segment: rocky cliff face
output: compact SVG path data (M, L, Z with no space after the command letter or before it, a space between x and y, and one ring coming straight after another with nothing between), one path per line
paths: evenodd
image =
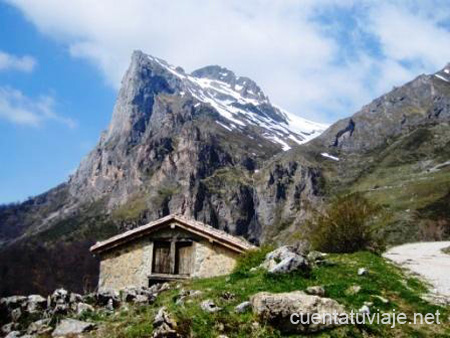
M171 66L164 61L135 51L130 66L124 78L109 128L102 136L98 145L81 164L74 176L69 180L69 194L77 200L85 200L87 196L93 201L105 198L108 212L128 208L127 203L137 201L142 210L137 210L142 221L163 216L169 213L177 213L203 220L215 226L252 239L258 243L263 226L255 215L259 197L252 183L253 177L265 161L281 151L311 139L323 130L324 126L296 118L297 124L293 123L294 117L271 105L269 100L258 86L250 79L236 76L233 72L218 66L210 66L195 71L188 76L182 69ZM309 179L305 176L298 179Z

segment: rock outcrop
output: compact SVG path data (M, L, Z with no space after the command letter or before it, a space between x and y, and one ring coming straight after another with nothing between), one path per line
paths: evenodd
M339 320L334 320L333 313L337 314L335 318L339 318L338 314L344 314L345 310L343 306L333 299L316 296L308 295L300 291L274 294L272 293L262 292L252 296L250 301L252 305L253 312L263 321L268 323L285 333L312 333L335 327L339 325ZM316 320L311 319L313 315L318 317Z
M91 323L68 318L70 319L63 319L60 323L55 329L52 333L52 337L59 337L76 336L94 329L95 325Z

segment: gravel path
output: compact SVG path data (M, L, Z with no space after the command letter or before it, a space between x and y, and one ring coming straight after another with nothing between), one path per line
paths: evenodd
M442 252L441 250L450 246L450 240L443 242L427 242L406 244L389 249L383 256L404 267L420 275L433 286L432 293L450 300L450 255Z

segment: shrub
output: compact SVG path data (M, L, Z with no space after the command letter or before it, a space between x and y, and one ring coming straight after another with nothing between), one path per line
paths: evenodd
M310 232L307 236L313 248L318 251L337 253L349 253L368 249L373 251L380 252L384 246L379 231L385 221L387 215L380 206L373 204L360 193L352 194L338 197L329 204L324 213L317 213L309 223Z

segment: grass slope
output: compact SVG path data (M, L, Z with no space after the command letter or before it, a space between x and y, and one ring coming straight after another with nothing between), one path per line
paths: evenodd
M441 325L400 325L392 329L387 325L377 325L345 326L317 334L318 337L449 337L450 327L448 321L449 309L431 305L419 297L427 290L424 284L415 278L407 277L396 267L386 262L383 258L367 252L339 255L331 255L327 258L335 264L314 268L308 276L297 273L277 276L270 275L260 270L251 272L250 268L258 265L264 256L264 252L260 251L242 260L234 273L228 276L188 281L160 295L155 304L149 306L124 308L113 314L101 313L86 315L82 318L97 321L101 328L92 336L97 337L150 337L152 332L152 321L158 309L165 305L178 322L179 333L196 337L216 337L223 334L229 337L282 337L280 332L263 323L257 323L257 318L249 311L240 315L234 312L234 307L254 294L261 291L278 292L287 292L297 290L304 290L307 286L324 285L328 297L343 303L348 310L357 310L367 301L373 302L372 311L389 312L393 311L406 313L409 320L414 312L421 313L435 313L437 309L441 314ZM182 288L192 290L201 290L203 294L182 305L175 305L176 298ZM211 299L224 310L217 313L210 314L200 310L200 302L206 299ZM357 269L363 266L369 270L369 274L365 276L357 276ZM361 291L353 295L347 291L354 285L361 285ZM235 297L228 301L222 296L225 292L233 293ZM389 303L385 304L376 297L377 295L388 299Z

